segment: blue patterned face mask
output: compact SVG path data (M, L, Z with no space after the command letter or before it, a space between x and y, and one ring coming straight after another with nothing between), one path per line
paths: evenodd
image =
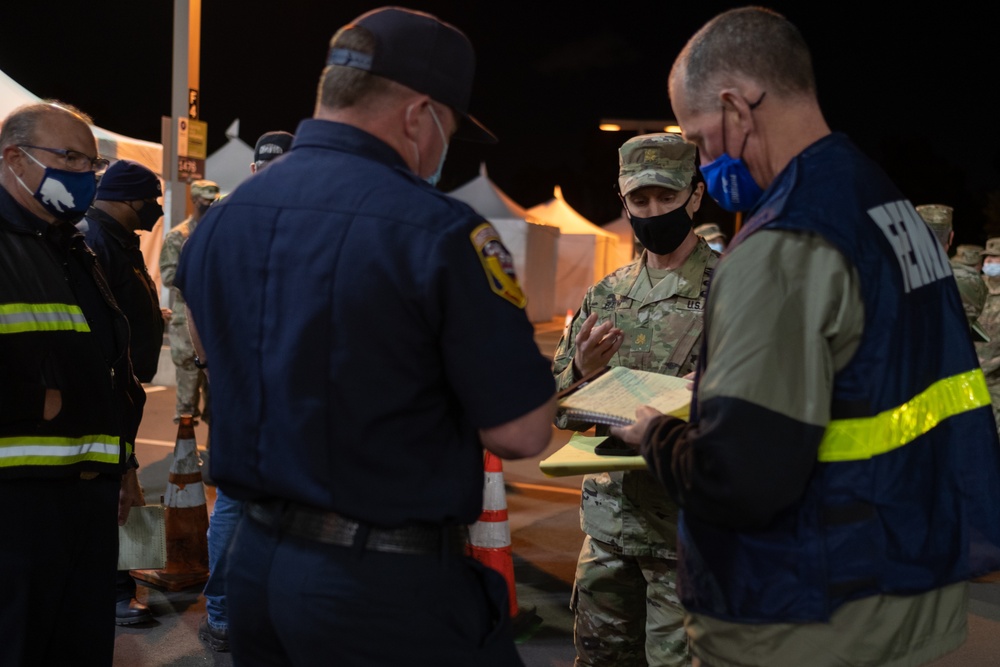
M442 173L449 145L444 133L443 129L432 107L428 105L428 108L431 113L432 117L441 137L443 143L443 147L439 162L436 171L425 179L431 186L436 186L440 180Z
M30 193L52 216L61 221L76 222L86 213L96 194L97 185L95 172L89 170L81 172L71 171L45 166L24 149L18 149L45 171L37 189L33 191L14 173L16 179L24 189Z
M746 136L738 158L734 158L728 154L726 146L726 129L725 116L723 112L722 126L723 144L723 154L710 163L700 167L709 195L724 209L730 212L746 211L752 209L759 201L763 191L754 180L742 157L749 134ZM751 111L759 106L766 93L763 93L758 101L749 105Z

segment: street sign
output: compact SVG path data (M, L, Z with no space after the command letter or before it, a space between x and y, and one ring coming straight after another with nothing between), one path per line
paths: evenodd
M207 122L193 119L188 121L187 148L186 153L181 154L191 158L203 160L207 159Z
M178 119L178 127L177 154L180 156L186 156L188 152L189 130L189 119L182 117Z
M205 166L205 159L191 158L192 157L178 156L178 173L177 180L184 182L188 182L204 178Z

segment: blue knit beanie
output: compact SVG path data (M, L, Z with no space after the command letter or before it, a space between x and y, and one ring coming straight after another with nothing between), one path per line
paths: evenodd
M96 200L123 201L135 201L160 197L162 193L161 184L155 173L140 163L123 159L115 162L104 173L99 182L96 196Z

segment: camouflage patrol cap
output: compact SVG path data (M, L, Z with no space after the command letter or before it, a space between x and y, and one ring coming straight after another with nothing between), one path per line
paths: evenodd
M974 267L978 265L982 260L981 254L984 249L982 246L964 244L957 247L955 253L954 260L961 264Z
M921 217L933 230L946 232L952 229L953 208L947 205L933 204L916 206L916 210Z
M985 249L980 252L981 256L1000 256L1000 237L995 237L993 238L987 239Z
M695 234L703 238L707 241L717 238L726 238L724 234L716 223L707 223L698 226L694 230Z
M619 189L623 196L639 188L650 186L657 186L675 190L682 190L690 184L695 171L696 147L683 140L679 135L667 133L657 133L634 137L625 142L619 149Z
M197 197L211 201L218 199L220 194L220 188L216 182L209 180L202 179L191 182L191 194L192 198Z

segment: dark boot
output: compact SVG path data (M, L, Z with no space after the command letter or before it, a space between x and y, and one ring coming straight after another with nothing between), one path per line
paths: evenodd
M126 600L121 600L116 603L116 624L120 626L132 625L152 621L153 617L148 607L140 602L135 598L131 598Z

